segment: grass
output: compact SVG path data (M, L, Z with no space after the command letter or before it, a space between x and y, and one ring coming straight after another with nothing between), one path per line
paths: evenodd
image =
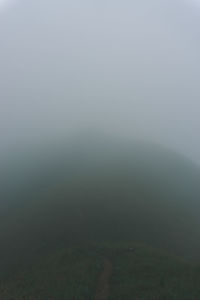
M95 291L97 286L98 280L103 268L103 257L107 257L111 261L113 268L112 275L110 279L110 291L109 300L130 300L134 299L141 300L200 300L200 268L192 265L188 262L184 260L159 250L139 244L122 242L120 243L102 242L104 243L93 243L87 246L68 248L58 251L53 254L43 258L31 267L20 271L8 280L1 282L0 291L0 299L3 300L67 300L90 300L94 299ZM135 251L129 251L130 246Z
M96 288L96 284L101 268L101 258L94 254L92 255L87 253L79 248L67 248L69 249L58 251L53 255L49 255L47 258L43 259L37 264L31 267L31 269L21 271L13 278L6 282L1 282L0 295L0 300L9 300L13 299L20 300L30 300L34 299L41 300L58 300L62 299L71 300L77 299L84 300L88 300L92 299Z
M130 244L129 247L133 247L136 251L132 252L125 252L121 254L112 255L113 271L113 275L111 279L110 286L111 291L110 300L136 299L139 300L200 300L200 269L181 259L157 250L141 245ZM124 248L128 248L125 244Z

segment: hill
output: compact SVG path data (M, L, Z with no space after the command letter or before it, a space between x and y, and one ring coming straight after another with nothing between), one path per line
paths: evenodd
M115 241L132 240L146 243L152 246L161 248L183 257L198 260L200 247L200 223L199 219L200 203L200 168L182 156L160 146L144 142L138 142L130 143L126 141L116 140L103 137L92 137L76 138L64 145L60 144L48 145L36 149L32 149L5 162L1 172L1 220L0 237L2 244L0 251L1 257L1 272L2 276L33 260L42 254L67 245L104 240Z

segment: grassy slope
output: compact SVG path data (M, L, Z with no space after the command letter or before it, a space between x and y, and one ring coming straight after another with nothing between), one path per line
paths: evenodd
M93 299L99 274L101 270L101 259L98 255L90 253L79 248L68 248L65 250L58 251L52 255L43 256L36 264L17 273L14 277L10 276L10 278L1 283L0 294L0 300L9 300L13 299L20 300L24 299L29 300L35 299L40 300L74 299L87 300Z
M111 290L110 300L134 299L141 300L184 300L195 300L200 299L200 289L199 285L200 277L200 269L189 264L185 261L157 250L139 245L131 245L135 248L135 252L122 255L112 255L112 260L114 267L114 272L110 282Z
M200 269L191 265L185 261L160 251L143 245L131 243L108 243L89 244L89 246L69 248L57 252L47 257L28 269L19 272L15 277L1 283L0 296L0 300L20 300L24 299L29 300L34 299L41 300L45 299L87 300L94 299L95 290L99 276L103 267L102 263L103 257L107 257L111 262L113 266L113 273L110 279L110 294L109 299L118 300L133 299L144 300L149 299L157 300L161 299L196 300L200 300L200 289L199 285L200 277ZM132 252L127 251L129 247L133 247L136 251Z
M99 240L119 241L123 239L143 242L153 246L163 248L188 258L199 259L200 247L200 225L199 216L200 206L199 202L200 194L200 169L189 161L165 149L153 146L137 144L132 146L123 144L120 142L115 145L107 141L103 142L82 142L63 149L53 151L52 147L46 148L31 158L28 154L20 159L16 158L1 170L0 195L0 217L1 221L0 234L0 279L27 264L31 263L44 253L53 252L55 248L66 247L76 242Z

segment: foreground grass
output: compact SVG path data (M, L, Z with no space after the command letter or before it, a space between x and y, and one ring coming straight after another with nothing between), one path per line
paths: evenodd
M74 248L72 249L62 250L52 255L50 255L32 268L19 273L13 278L8 281L1 283L0 292L0 299L3 300L34 300L58 300L62 299L73 300L77 299L84 300L88 300L92 299L95 292L97 280L102 267L102 262L101 258L94 254L89 253L79 248Z
M196 267L181 259L143 245L128 243L94 243L84 247L80 247L68 248L57 252L45 258L27 270L20 271L17 275L1 283L0 290L0 299L3 300L58 300L93 300L99 277L103 269L103 261L105 257L112 263L112 274L109 280L109 300L130 300L134 299L141 300L200 300L200 268Z
M106 251L110 252L110 258L113 264L113 274L110 283L110 300L136 299L139 300L200 300L200 268L192 266L187 262L183 260L154 249L142 245L130 244L122 244L115 247L115 251L108 246ZM135 251L127 251L131 246Z

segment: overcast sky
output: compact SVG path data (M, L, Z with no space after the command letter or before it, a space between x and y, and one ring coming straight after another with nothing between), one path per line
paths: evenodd
M146 137L174 148L200 162L200 7L197 0L123 0L103 0L99 1L89 0L10 0L6 8L6 0L0 0L0 136L1 151L10 150L18 143L27 143L42 138L43 140L56 137L64 137L77 131L96 128L111 133L136 137Z

